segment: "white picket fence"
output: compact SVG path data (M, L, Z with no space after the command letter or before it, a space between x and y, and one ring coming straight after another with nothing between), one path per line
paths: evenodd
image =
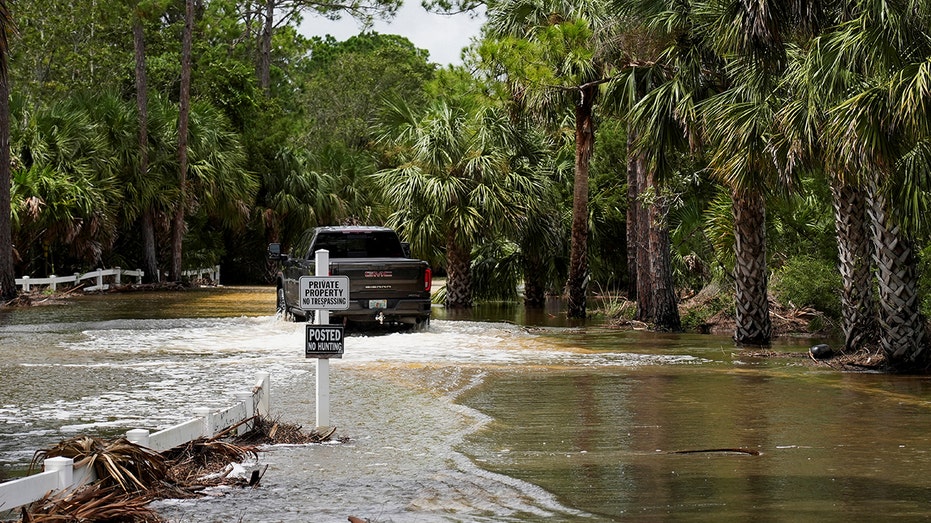
M92 281L93 285L83 287L83 291L100 291L110 289L110 284L104 281L111 281L115 285L121 285L123 276L136 278L136 283L141 283L144 274L143 270L124 270L119 267L109 269L99 269L85 273L76 273L70 276L59 276L53 275L43 278L34 278L27 276L15 279L16 285L22 287L23 292L30 292L33 287L45 286L54 292L59 284L70 284L75 287L85 280ZM205 277L211 281L218 283L220 276L220 266L216 265L213 267L183 271L181 276L193 279L198 279Z
M259 372L253 391L236 393L236 401L232 406L218 411L207 408L194 408L195 418L177 425L152 433L145 429L134 429L126 432L127 440L160 452L202 437L211 437L235 425L256 415L269 417L269 372ZM37 501L50 492L79 487L94 480L93 470L86 467L74 467L73 458L53 457L43 461L44 472L0 484L0 511L10 510ZM237 430L240 434L250 429L250 423L244 423Z

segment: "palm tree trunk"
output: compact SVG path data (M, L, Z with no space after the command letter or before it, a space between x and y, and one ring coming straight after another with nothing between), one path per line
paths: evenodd
M878 189L877 183L874 179L868 188L869 205L868 209L873 226L874 260L877 266L877 277L879 284L879 310L880 344L887 359L892 366L902 370L913 370L923 367L927 357L924 321L919 309L920 301L918 291L917 264L911 244L897 224L893 222L888 212L888 203Z
M148 171L149 160L148 149L148 140L147 83L144 34L141 17L137 14L134 19L133 26L135 66L135 79L138 120L138 153L140 178L146 178ZM157 262L155 240L153 210L148 202L145 202L141 223L143 242L145 271L145 282L156 282L160 280Z
M840 271L843 283L842 302L843 328L845 339L845 350L854 351L876 339L877 335L877 328L875 320L875 307L872 289L871 258L872 248L869 225L866 209L866 200L862 190L846 183L832 175L831 186L834 208Z
M681 325L673 279L670 248L670 238L666 223L667 204L665 199L660 196L649 207L649 248L651 263L653 286L652 301L653 315L653 322L657 328L668 330L681 330ZM652 170L647 177L647 186L656 189L657 185Z
M523 265L524 279L524 301L525 307L534 308L540 308L545 305L546 295L545 274L545 265L538 255L525 253Z
M446 259L447 263L447 279L446 288L447 292L445 304L446 308L468 308L472 306L471 258L471 249L459 244L455 236L452 232L447 239Z
M187 164L188 124L190 109L191 58L192 50L193 24L193 0L186 0L182 53L179 122L179 141L178 154L180 170L179 179L179 196L172 224L172 251L171 280L176 281L181 281L182 255L182 248L185 229L185 219L187 203Z
M576 130L575 167L569 274L568 281L568 316L572 318L585 318L586 312L587 288L589 276L587 250L588 226L589 170L591 157L593 153L595 132L594 128L593 111L597 87L588 87L582 90L581 98L576 105Z
M759 191L734 189L732 193L735 233L735 247L736 317L735 340L738 344L746 345L767 346L771 341L771 322L769 314L765 229L765 202L763 196Z

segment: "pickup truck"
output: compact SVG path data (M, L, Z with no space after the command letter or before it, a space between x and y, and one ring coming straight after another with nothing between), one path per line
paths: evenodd
M410 258L409 245L401 242L396 232L390 228L369 226L329 226L309 229L295 245L292 254L283 254L279 243L268 244L268 258L282 263L276 278L277 310L286 317L307 321L314 312L301 309L298 298L300 277L315 275L315 252L325 248L329 253L331 276L346 275L349 279L349 310L330 311L330 323L356 324L372 326L376 324L424 328L428 326L431 314L430 294L432 282L432 272L427 262Z

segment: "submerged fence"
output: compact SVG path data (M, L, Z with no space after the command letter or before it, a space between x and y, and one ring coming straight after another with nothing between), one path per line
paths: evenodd
M258 372L256 384L251 392L236 393L236 402L231 406L217 411L207 408L198 408L194 410L196 418L154 433L144 429L127 430L126 439L134 443L161 452L202 437L211 437L237 424L256 416L267 417L269 412L269 372ZM94 480L93 470L88 467L75 467L73 458L55 457L43 460L44 471L21 479L0 483L0 511L7 511L37 501L50 492L79 487ZM239 426L238 433L250 430L251 424L247 422Z
M142 283L144 272L140 270L125 270L118 267L110 269L99 269L85 273L78 273L68 276L59 276L53 275L43 278L34 278L27 276L15 279L16 285L22 287L23 292L30 292L33 287L44 286L55 292L59 284L69 284L76 286L87 280L93 284L83 287L83 291L102 291L110 288L110 284L121 285L123 277L135 278L137 283ZM220 273L220 265L207 268L182 271L182 277L197 279L204 277L215 283L219 283Z

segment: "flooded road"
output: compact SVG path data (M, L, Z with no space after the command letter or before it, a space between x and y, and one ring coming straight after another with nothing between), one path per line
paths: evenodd
M227 496L157 503L158 511L172 521L343 522L350 514L376 521L848 521L874 518L909 520L931 518L931 382L928 378L842 373L801 360L749 358L724 338L619 331L592 326L564 326L555 315L510 318L530 325L485 321L479 309L471 319L447 317L441 309L427 333L350 334L344 358L331 363L331 421L348 443L270 447L259 459L268 469L259 489L230 491ZM80 433L113 436L132 428L158 429L191 418L195 407L227 406L235 392L249 389L258 371L271 373L271 414L285 422L314 425L314 361L302 358L303 326L270 316L274 300L270 289L227 288L183 293L91 296L62 305L0 312L0 465L8 472L25 465L35 450ZM779 345L775 350L803 352L807 343ZM740 452L692 452L738 448ZM502 310L487 314L501 320Z

